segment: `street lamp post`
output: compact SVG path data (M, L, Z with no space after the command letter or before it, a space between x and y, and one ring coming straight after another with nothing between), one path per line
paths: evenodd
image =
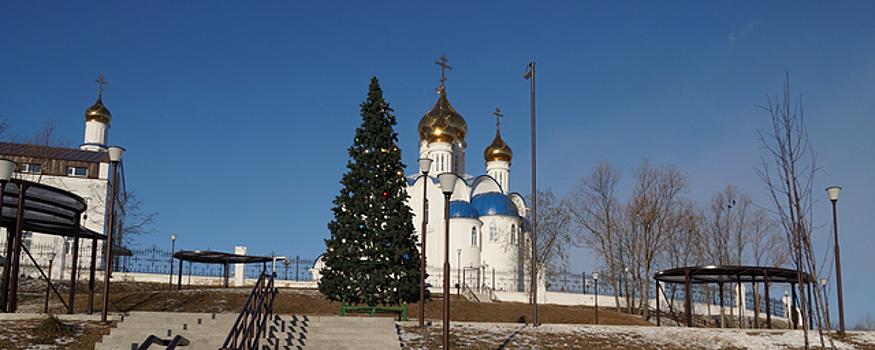
M172 290L173 268L173 255L175 251L175 241L177 237L176 233L171 235L172 244L171 249L170 263L169 284L169 290L173 291Z
M594 283L594 294L595 316L595 324L599 324L598 317L598 281L599 273L595 272L593 272L592 276Z
M449 209L450 201L450 197L453 192L456 181L458 177L453 173L443 173L438 175L441 188L445 198L445 237L444 272L443 295L444 300L443 307L443 334L442 345L444 350L449 349L449 333L450 311L450 262L449 264L450 248Z
M530 62L528 66L529 70L524 74L524 78L530 81L531 85L530 89L531 95L531 114L532 168L532 236L532 288L533 322L534 327L538 327L537 290L538 283L537 264L537 198L536 171L536 154L535 109L535 62Z
M826 316L827 330L829 330L831 326L830 322L829 313L829 302L827 294L827 289L828 279L823 277L820 281L823 291L824 299L826 304L825 306Z
M843 338L845 334L845 327L843 309L843 299L841 275L840 254L837 226L836 204L842 187L836 186L832 186L826 189L826 190L832 203L833 215L835 247L836 275L836 284L839 312L840 334Z
M48 307L51 285L51 281L53 262L56 254L53 252L49 252L48 254L49 266L47 280L46 291L45 302L44 313L48 314Z
M419 326L424 328L425 310L425 290L426 266L426 237L428 208L427 189L429 180L428 175L432 161L430 158L421 158L418 160L423 179L423 205L421 230L420 239L421 237L420 254L421 261L420 268L420 296L419 300L420 308Z
M112 250L114 222L115 218L114 213L115 201L117 189L118 165L125 150L123 147L113 146L108 148L109 157L112 164L112 177L110 201L108 211L108 222L105 259L104 274L104 281L102 301L101 322L106 324L107 320L109 298L109 285L112 269Z

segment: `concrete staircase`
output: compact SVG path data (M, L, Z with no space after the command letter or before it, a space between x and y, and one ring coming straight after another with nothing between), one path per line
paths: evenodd
M150 335L155 335L164 339L171 339L177 335L181 335L190 341L190 345L179 349L202 350L215 350L220 349L238 314L184 313L138 312L131 312L129 316L124 317L117 327L111 330L110 334L105 336L100 343L95 344L95 350L127 350L136 349L132 344L138 346ZM162 348L157 345L151 345L151 349Z
M345 317L323 316L276 316L265 337L259 344L261 350L288 350L321 349L341 350L352 349L370 350L401 349L401 344L393 317Z
M259 343L259 350L348 349L379 350L388 349L401 349L401 344L393 317L383 317L292 316L288 315L275 315ZM216 350L221 347L238 314L182 313L132 312L100 342L95 345L95 350L133 350L151 334L168 340L180 334L191 342L189 346L177 347L181 350ZM149 349L164 349L153 344Z

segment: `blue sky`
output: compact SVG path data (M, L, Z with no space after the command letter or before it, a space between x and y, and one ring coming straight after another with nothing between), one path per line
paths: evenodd
M377 76L399 122L397 129L408 174L414 172L417 153L415 125L434 104L441 71L433 62L444 53L454 69L446 74L449 101L468 120L468 173L485 173L481 153L494 137L494 109L500 107L505 116L501 133L515 153L510 180L512 190L530 193L529 84L522 76L529 61L537 62L538 184L564 195L602 159L624 170L620 193L625 197L632 184L630 169L645 157L657 164L675 163L694 180L688 197L702 204L730 183L768 206L767 192L755 173L763 153L756 129L769 127L768 114L754 106L781 92L785 72L790 71L792 95L801 95L807 125L821 171L816 178L814 216L817 250L822 257L829 248L831 212L824 188L835 183L844 187L838 210L847 324L875 311L867 296L875 287L875 262L872 258L875 196L872 186L875 112L875 3L863 1L819 2L719 2L480 2L208 2L84 2L6 1L0 7L0 114L18 134L31 134L51 119L58 126L58 136L78 146L84 136L84 110L96 100L98 75L108 79L103 101L113 114L109 143L124 146L127 183L146 203L146 210L160 212L153 236L141 238L140 245L170 247L170 234L178 234L177 248L233 251L234 245L247 245L251 254L315 257L324 249L332 199L336 196L370 77ZM596 266L585 249L575 251L574 269L590 271Z

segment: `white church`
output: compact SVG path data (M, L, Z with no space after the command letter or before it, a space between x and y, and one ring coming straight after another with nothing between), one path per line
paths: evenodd
M101 86L97 101L86 109L84 117L85 130L84 141L78 149L0 142L0 157L15 161L18 165L13 174L13 178L34 182L58 188L75 194L85 199L88 206L81 219L81 225L85 228L104 235L111 168L108 152L108 132L112 115L102 102L102 87L104 83L101 76ZM48 257L50 253L54 254L53 278L68 278L72 260L73 238L24 231L22 244L34 255L40 265L48 265ZM96 251L95 260L99 265L102 261L104 241L98 241L94 247L90 240L79 242L79 270L86 271L91 263L92 249ZM29 275L37 275L29 259L21 258L22 273ZM4 227L0 233L0 247L6 248L7 233Z
M522 196L509 188L510 169L513 153L500 135L500 122L496 123L495 139L483 151L487 174L475 175L466 173L466 155L468 128L465 120L450 104L442 77L438 101L430 111L423 116L418 125L419 143L419 157L432 159L428 175L418 172L407 176L408 205L413 209L417 241L421 241L423 215L426 220L425 241L428 282L435 287L443 285L443 269L445 250L445 201L437 174L451 172L459 175L449 204L451 287L461 284L474 290L484 287L498 291L525 291L529 285L522 258L528 230L527 207ZM496 109L497 119L501 116Z

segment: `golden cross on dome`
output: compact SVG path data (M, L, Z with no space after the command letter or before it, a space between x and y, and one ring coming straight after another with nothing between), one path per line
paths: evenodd
M500 109L498 108L496 108L495 112L492 113L496 116L496 123L497 129L500 129L500 118L504 116L504 115L500 113Z
M447 65L446 62L447 60L444 54L440 58L439 57L440 61L439 63L436 59L435 64L441 65L442 69L442 78L440 79L441 83L441 87L444 87L446 79L445 74L445 70L447 69L452 70L452 67Z
M94 80L94 82L98 82L99 84L99 94L102 94L102 91L105 90L101 87L104 85L108 85L103 76L98 77L100 78Z

